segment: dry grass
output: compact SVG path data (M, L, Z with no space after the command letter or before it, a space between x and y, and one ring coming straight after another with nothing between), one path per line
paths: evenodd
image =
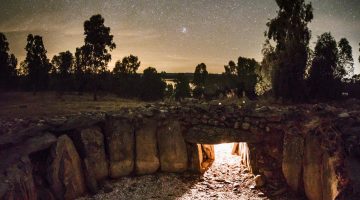
M60 96L54 92L46 92L38 93L35 97L32 93L26 92L13 92L9 93L4 93L0 95L0 118L15 118L36 117L49 116L73 114L81 112L98 111L114 111L124 107L134 107L143 105L145 103L138 100L125 99L119 98L113 95L100 96L98 101L93 101L92 94L85 94L81 96L74 94L65 94Z

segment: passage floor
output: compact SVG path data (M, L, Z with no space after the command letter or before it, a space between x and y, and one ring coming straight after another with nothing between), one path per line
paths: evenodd
M189 173L180 174L160 173L152 175L139 176L135 177L127 177L112 181L107 181L100 193L94 196L89 196L81 198L82 200L93 199L135 199L133 200L142 199L177 199L181 200L204 199L208 200L212 199L231 200L237 199L244 200L301 200L289 192L276 196L269 196L266 188L258 189L253 189L254 181L254 177L244 166L240 166L240 156L231 155L232 144L215 145L215 160L211 167L202 175L197 175Z

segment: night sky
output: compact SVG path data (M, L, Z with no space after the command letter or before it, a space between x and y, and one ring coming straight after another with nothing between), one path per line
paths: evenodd
M146 67L151 66L156 67L158 71L177 72L193 72L195 67L198 63L205 62L210 72L219 73L224 71L223 66L230 60L236 60L238 56L252 57L260 61L262 57L261 52L267 20L276 16L277 6L275 0L0 0L0 32L4 32L10 43L11 52L15 53L20 62L24 59L25 53L26 36L30 33L38 34L44 37L44 42L47 49L49 58L62 51L70 50L72 52L83 44L83 22L88 19L94 14L101 14L105 19L105 24L110 27L117 47L112 53L112 61L109 66L114 66L115 61L130 54L138 56L142 63L141 71ZM313 0L314 14L314 19L310 26L313 38L311 43L313 47L317 36L324 32L330 31L338 42L341 37L346 37L350 42L353 48L356 72L360 74L360 67L358 62L360 35L360 0Z

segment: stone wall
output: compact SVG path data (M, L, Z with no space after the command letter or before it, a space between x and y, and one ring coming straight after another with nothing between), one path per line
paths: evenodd
M186 171L201 173L205 172L215 158L213 145L228 142L247 142L250 152L249 163L254 174L259 175L275 188L286 185L300 194L305 194L310 200L346 199L357 198L360 183L358 173L360 149L360 120L359 109L349 111L342 108L325 105L311 105L270 107L266 106L249 108L233 104L222 105L218 102L203 103L195 102L188 102L181 104L169 104L159 103L131 109L124 108L117 112L103 113L85 113L70 116L38 119L14 119L1 121L0 126L0 199L73 199L88 193L96 193L104 179L135 175L151 174L159 171L180 173Z

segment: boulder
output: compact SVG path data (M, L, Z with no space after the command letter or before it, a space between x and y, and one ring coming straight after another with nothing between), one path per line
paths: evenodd
M214 162L215 158L215 154L214 145L203 144L201 145L203 157L203 162L201 164L204 169L207 170L211 165Z
M92 172L88 174L92 174L95 176L95 180L98 181L102 180L108 177L108 165L105 152L104 137L99 127L91 127L93 128L88 128L80 130L80 137L76 144L78 144L78 149L80 149L80 154L82 158L87 160L88 168Z
M166 121L164 125L159 128L157 132L157 136L159 151L160 160L161 166L161 170L164 172L182 172L187 170L188 164L188 160L186 144L182 135L181 125L180 125L179 121Z
M97 180L93 170L91 168L91 164L89 164L89 162L87 158L86 157L83 161L83 168L85 179L85 183L89 192L92 194L96 194L97 193L99 189Z
M302 136L301 135L289 134L285 134L284 139L283 155L282 168L283 173L286 180L291 189L296 192L300 193L302 190L303 185L302 182L303 179L302 174L303 155L304 151L304 140Z
M324 200L335 200L339 193L338 187L339 181L337 177L335 169L335 165L337 161L337 160L336 156L330 157L328 153L324 153L322 161L323 168L322 169L322 184L323 192L322 192Z
M107 147L109 155L109 174L111 178L117 178L128 175L133 172L135 160L134 162L135 154L134 156L135 149L134 126L126 119L121 118L117 118L108 116L106 122L106 129L105 134Z
M187 150L189 158L189 170L196 173L203 173L206 171L205 168L202 167L203 159L204 157L201 144L199 144L187 143Z
M306 196L310 200L323 200L322 175L322 160L323 152L320 146L319 138L315 135L309 132L305 140L304 158L303 169L304 167L303 176L304 188Z
M148 174L155 173L159 169L160 165L159 154L158 156L157 138L156 134L157 128L157 122L154 120L144 119L139 129L135 132L136 142L136 153L135 168L136 174Z
M47 176L49 183L54 195L59 199L75 199L83 195L86 191L80 157L79 156L71 139L68 136L64 135L59 137L57 143L51 148L51 152L48 159L49 163Z
M17 163L15 163L5 170L5 172L0 174L0 199L9 200L14 200L18 199L25 200L37 200L37 193L32 174L32 167L31 162L28 156L24 156L19 159Z

